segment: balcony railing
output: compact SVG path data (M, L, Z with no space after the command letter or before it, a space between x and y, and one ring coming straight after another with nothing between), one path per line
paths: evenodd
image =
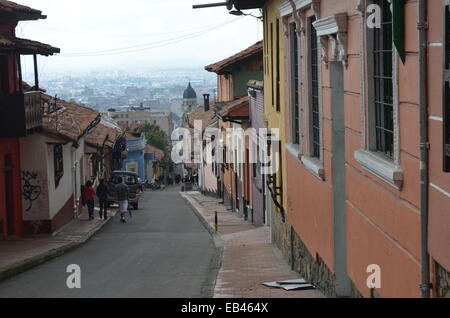
M41 92L30 92L26 93L16 92L18 93L6 94L0 94L0 138L14 138L25 137L29 134L34 132L42 127L43 104L41 96Z

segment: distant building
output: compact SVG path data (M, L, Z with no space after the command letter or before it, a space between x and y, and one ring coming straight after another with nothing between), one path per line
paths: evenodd
M104 115L113 119L120 125L124 125L130 127L135 124L138 124L147 122L153 125L159 126L161 130L162 130L170 137L174 129L174 125L170 110L153 110L147 109L141 110L141 108L127 108L131 111L116 111L116 109L110 109Z
M188 86L184 92L183 96L182 111L185 114L193 112L197 107L197 95L195 91L192 87L190 81L188 85Z

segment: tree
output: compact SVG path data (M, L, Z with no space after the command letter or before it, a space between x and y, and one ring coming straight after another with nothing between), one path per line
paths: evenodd
M167 135L159 126L148 123L150 122L146 122L137 129L138 134L143 132L148 144L163 150L164 154L164 158L160 161L161 167L167 168L171 165L170 154L171 150Z

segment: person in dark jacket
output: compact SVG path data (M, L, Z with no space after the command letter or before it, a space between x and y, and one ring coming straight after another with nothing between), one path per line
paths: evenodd
M97 188L97 189L96 193L99 200L100 210L100 218L106 220L107 220L108 197L108 189L104 179L101 179Z

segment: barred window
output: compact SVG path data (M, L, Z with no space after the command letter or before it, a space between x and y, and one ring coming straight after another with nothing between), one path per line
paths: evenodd
M276 78L276 111L278 112L280 111L281 99L281 95L280 97L281 91L280 68L280 41L279 39L280 35L279 30L280 28L279 23L279 19L277 19L276 22L276 73L277 71Z
M58 187L59 183L62 178L64 174L63 159L63 146L59 144L60 145L54 145L53 149L54 155L54 169L55 187Z
M298 43L296 33L296 24L292 23L290 26L291 52L291 64L292 68L291 77L291 84L292 88L291 90L293 94L292 99L292 113L293 117L292 130L292 140L294 144L300 144L300 129L299 125L300 117L300 102L299 79L299 56Z
M380 6L382 14L381 28L373 28L373 35L372 49L373 59L372 67L373 93L373 103L375 118L375 139L376 151L383 153L390 158L394 158L394 101L393 78L393 49L392 26L392 14L388 0L377 0L374 2Z
M319 99L319 72L318 49L318 39L316 30L313 25L313 22L316 20L314 16L309 19L310 41L309 45L310 59L310 102L311 118L310 116L311 124L311 135L312 133L311 146L312 146L311 157L320 158L321 147L320 134L321 126L320 122Z
M270 23L270 51L269 55L271 58L271 98L272 106L274 106L274 65L273 50L274 46L273 35L273 23Z
M447 0L443 3L445 4L444 9L445 20L444 21L444 37L445 35L444 44L444 99L443 103L444 125L444 141L443 148L444 172L450 172L450 1Z

